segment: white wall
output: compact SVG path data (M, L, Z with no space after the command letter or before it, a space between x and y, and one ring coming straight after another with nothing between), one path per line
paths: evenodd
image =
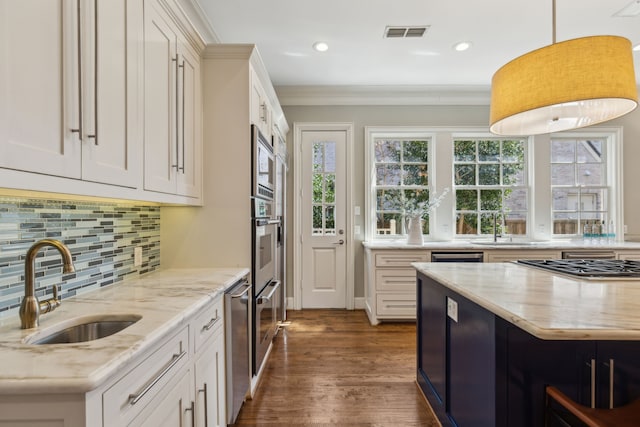
M292 129L295 122L350 122L354 124L353 166L351 171L353 178L353 203L364 208L364 130L365 126L488 126L489 110L488 106L354 106L347 105L333 106L300 106L291 105L282 107ZM640 240L640 191L636 188L640 183L640 108L622 118L607 123L608 126L623 126L624 130L624 208L624 218L628 227L627 240ZM355 271L355 297L364 297L364 252L361 243L365 235L356 236ZM359 225L364 233L364 214L354 218L354 225ZM293 150L293 137L291 131L287 141L289 152ZM289 192L288 206L292 208L294 195ZM292 277L291 270L292 262L289 258L287 277ZM289 174L288 188L293 189L293 177ZM291 221L293 212L288 213ZM294 229L290 223L289 230Z

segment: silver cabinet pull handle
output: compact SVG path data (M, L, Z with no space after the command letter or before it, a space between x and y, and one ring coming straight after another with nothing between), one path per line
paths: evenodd
M596 400L596 363L595 359L591 359L591 365L590 363L591 371L591 408L595 408Z
M190 411L191 413L191 426L194 427L195 427L195 402L193 401L191 401L191 405L184 410L185 413Z
M77 56L78 76L78 118L79 120L77 129L69 129L73 133L78 133L79 139L81 142L83 138L83 125L82 102L82 57L81 50L82 52L81 35L81 19L80 0L77 0L76 4L77 22L77 46L78 52Z
M198 393L204 393L204 427L208 427L208 407L207 400L208 396L207 387L207 383L203 383L203 389L198 390Z
M158 374L143 387L141 391L129 395L129 405L135 405L147 393L187 354L184 350L179 354L174 354L171 360L160 370Z
M94 111L94 134L87 135L87 138L94 139L94 145L98 145L98 95L98 49L98 13L97 0L94 0L94 70L94 82L93 80L94 88L94 107L93 105Z
M220 319L220 318L217 314L217 309L216 312L216 317L210 319L210 320L207 324L202 327L202 331L207 331L211 329Z
M179 132L180 134L178 113L179 109L179 89L178 78L180 65L179 64L179 56L177 53L174 59L173 57L171 61L175 62L175 74L174 78L175 86L175 110L176 114L175 119L175 153L176 157L175 162L171 167L179 171Z
M609 408L612 409L614 408L614 359L609 359Z
M183 58L182 63L179 67L182 68L182 106L181 117L182 125L181 129L182 137L182 166L179 166L178 169L180 171L184 174L185 170L185 73L185 62ZM180 164L179 160L177 164Z

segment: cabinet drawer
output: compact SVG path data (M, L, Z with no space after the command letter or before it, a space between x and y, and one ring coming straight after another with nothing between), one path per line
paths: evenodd
M563 256L560 251L547 251L525 250L520 251L495 251L485 252L485 262L508 262L520 259L559 259Z
M407 293L405 294L377 294L377 315L387 317L398 317L415 319L416 315L416 297L414 293Z
M126 425L148 405L152 402L159 392L172 378L178 372L187 364L189 359L188 342L189 334L188 327L186 326L168 340L164 344L125 375L103 394L103 421L105 427Z
M416 269L393 269L377 269L375 273L376 286L376 290L381 291L398 291L415 292L416 286Z
M395 253L381 253L375 254L375 267L411 267L411 263L416 262L426 262L429 258L429 254L425 252L424 253L414 252L399 252Z
M216 299L201 311L192 321L193 329L194 352L197 352L201 346L223 326L223 295L218 295Z

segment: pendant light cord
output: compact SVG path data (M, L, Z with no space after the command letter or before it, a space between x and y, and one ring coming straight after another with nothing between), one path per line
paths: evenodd
M556 44L556 0L552 0L552 44Z

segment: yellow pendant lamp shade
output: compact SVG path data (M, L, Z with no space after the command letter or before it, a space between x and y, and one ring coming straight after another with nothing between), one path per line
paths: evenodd
M494 74L492 81L490 117L490 129L494 134L520 136L542 134L589 126L619 117L635 109L638 104L638 90L636 84L631 43L627 38L615 36L592 36L555 43L528 53L509 62Z

